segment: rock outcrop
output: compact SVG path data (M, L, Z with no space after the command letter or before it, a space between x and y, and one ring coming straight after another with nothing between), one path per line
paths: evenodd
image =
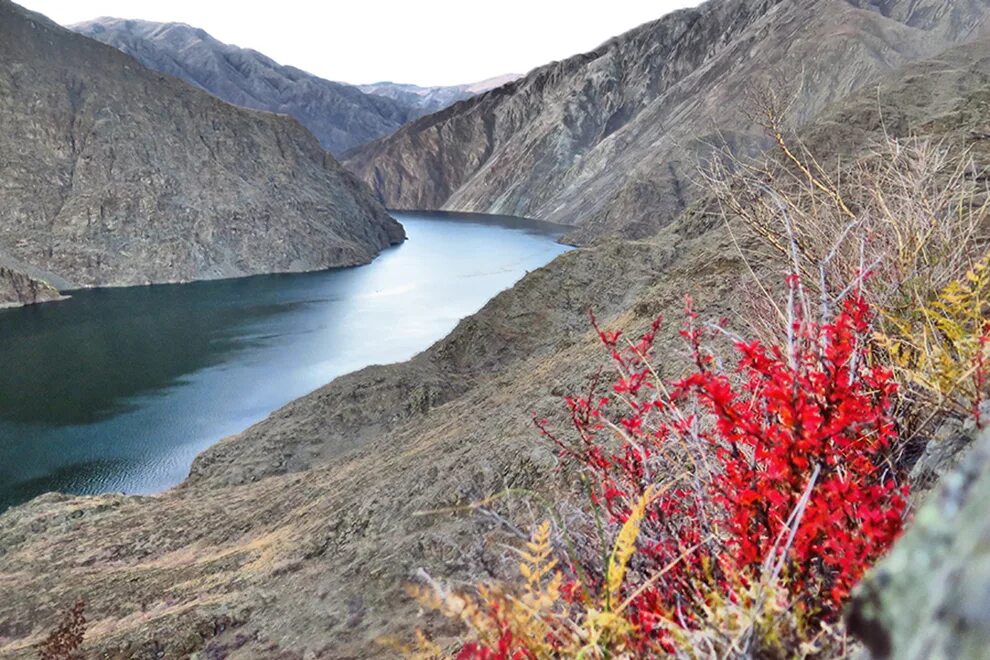
M268 272L313 270L368 262L383 248L404 238L402 229L368 193L367 188L348 173L293 119L230 106L179 80L150 71L125 54L60 27L5 0L0 2L0 254L52 276L44 278L61 288L220 278Z
M986 429L968 452L957 469L943 477L941 484L915 516L908 530L883 561L868 574L856 589L848 616L850 629L866 646L873 658L896 658L900 660L924 660L930 658L983 660L990 648L990 515L990 429Z
M791 124L806 125L834 102L909 61L929 57L954 44L975 38L990 11L986 0L893 0L881 3L838 0L729 0L708 2L695 9L679 11L617 37L591 52L541 67L521 79L417 121L390 136L349 153L344 160L391 208L428 208L513 214L578 226L571 239L582 243L601 235L648 236L677 215L698 196L692 181L713 147L724 145L741 154L765 147L764 135L752 122L761 89L770 88L788 105Z
M52 301L62 298L61 294L56 289L46 282L35 279L27 275L5 267L0 267L0 308Z

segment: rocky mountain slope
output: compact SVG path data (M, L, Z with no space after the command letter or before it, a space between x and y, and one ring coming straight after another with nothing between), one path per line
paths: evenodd
M230 106L179 80L150 71L126 54L60 27L5 0L0 2L0 265L20 264L15 269L62 288L205 279L278 271L299 271L366 263L384 247L404 239L402 229L368 193L367 188L348 173L293 119Z
M586 309L593 308L603 323L635 332L660 312L668 312L658 349L670 363L687 357L675 323L687 292L702 316L744 324L739 292L751 275L739 254L755 254L759 244L739 229L731 238L719 217L698 206L647 240L615 240L569 252L493 299L481 312L462 321L450 335L407 363L369 368L334 381L201 455L188 482L157 497L47 495L0 515L0 588L9 597L0 600L0 656L25 657L77 597L87 600L87 651L125 657L171 657L199 651L206 657L344 657L395 656L382 642L386 635L407 635L415 626L434 625L403 592L403 583L422 567L439 578L470 579L503 572L510 531L495 518L459 508L510 487L559 494L553 451L532 427L532 414L554 418L561 413L561 395L583 389L605 358L587 322ZM857 152L886 130L899 138L921 132L973 150L981 170L990 164L986 107L990 99L990 47L980 43L905 68L877 90L864 90L842 101L810 129L811 142L836 154ZM912 588L922 592L939 575L924 571L906 573ZM519 504L501 512L521 521L546 514ZM757 275L780 278L777 264L753 259ZM911 631L899 626L897 648L909 648ZM964 593L987 593L983 573ZM969 510L960 520L983 520ZM844 148L829 135L851 139ZM953 623L931 622L951 633Z
M990 12L986 0L853 1L847 0L729 0L708 2L695 9L679 11L609 41L594 51L544 66L513 83L414 122L393 135L349 153L344 163L368 183L388 206L396 208L435 208L520 215L581 227L570 237L579 243L603 235L648 236L679 213L698 195L691 182L714 144L744 153L764 146L762 134L753 127L754 96L769 86L790 106L792 124L805 125L835 101L905 63L933 55L950 46L976 37Z
M324 79L290 66L281 65L257 51L220 42L203 30L180 23L167 23L103 17L70 26L74 31L112 46L130 55L149 68L182 79L230 103L244 107L291 115L312 132L327 150L337 154L389 134L408 122L489 89L500 81L455 86L426 88L390 83L356 86Z
M519 74L508 74L470 84L447 86L424 87L416 85L387 82L359 85L359 89L368 93L395 99L408 106L416 109L416 117L434 113L447 107L458 101L473 97L514 81L523 76Z

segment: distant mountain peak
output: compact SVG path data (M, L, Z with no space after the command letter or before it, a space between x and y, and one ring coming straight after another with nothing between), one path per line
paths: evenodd
M292 66L282 65L258 51L222 42L204 30L181 22L160 22L104 16L72 25L70 29L123 51L151 69L180 78L234 105L292 116L314 134L325 149L337 154L390 134L408 122L490 89L513 77L505 76L469 84L449 87L423 87L390 83L359 86L324 79Z

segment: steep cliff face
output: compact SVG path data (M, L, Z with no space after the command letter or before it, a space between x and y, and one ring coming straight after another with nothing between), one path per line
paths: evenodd
M603 235L646 236L671 219L696 197L691 181L714 144L743 152L763 148L763 135L753 128L754 95L768 85L789 102L791 122L804 125L836 100L906 62L931 55L975 36L990 10L985 0L855 3L838 0L728 0L674 13L609 41L595 51L537 69L523 79L414 122L387 138L358 149L345 157L345 164L371 185L386 204L396 208L439 208L524 215L581 227L571 238L585 241Z
M342 169L299 124L288 118L232 107L180 81L150 71L119 51L64 29L5 0L0 0L0 247L0 252L46 274L59 286L123 285L235 276L274 271L298 271L365 263L384 247L403 239L402 229L368 193L366 187Z

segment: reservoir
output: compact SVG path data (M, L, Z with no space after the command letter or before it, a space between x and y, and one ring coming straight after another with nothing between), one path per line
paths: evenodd
M195 456L225 436L239 432L281 406L340 375L369 365L405 361L448 333L460 319L480 309L491 297L569 248L557 243L564 227L500 216L397 212L393 214L405 227L409 240L387 250L367 266L304 274L276 275L196 283L77 291L66 301L0 311L0 511L46 491L156 493L183 481Z

